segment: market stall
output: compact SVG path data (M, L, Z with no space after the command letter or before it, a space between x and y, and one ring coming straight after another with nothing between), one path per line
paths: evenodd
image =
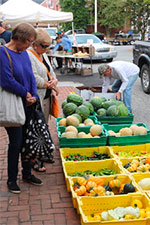
M53 63L53 59L58 57L59 58L65 58L65 61L66 63L60 71L63 74L67 73L70 71L68 63L68 60L71 59L72 61L72 67L71 72L73 72L80 75L93 75L92 62L92 56L93 56L95 52L95 48L91 45L89 46L85 46L85 45L81 47L75 46L72 47L72 52L70 53L69 54L63 51L57 51L57 52L52 54L48 54L49 58L50 56L51 58L52 63L55 67L55 63ZM84 59L89 60L90 62L90 67L84 66Z

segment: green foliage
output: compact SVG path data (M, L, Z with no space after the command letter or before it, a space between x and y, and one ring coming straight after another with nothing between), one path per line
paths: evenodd
M141 32L142 36L142 39L144 39L145 33L147 29L149 21L150 13L150 0L129 0L124 3L124 7L127 9L126 14L128 19L131 23L132 26L134 26L134 30L138 31L136 32Z
M62 11L67 12L71 12L73 13L74 29L79 29L81 28L86 29L87 23L88 14L88 10L85 6L87 2L87 0L59 0L60 6L62 10ZM62 25L64 29L68 30L72 29L72 25L71 22L67 22L69 23L63 23Z

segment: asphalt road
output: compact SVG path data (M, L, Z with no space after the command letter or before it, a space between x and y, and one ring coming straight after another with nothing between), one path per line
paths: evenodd
M150 129L150 95L145 94L142 89L140 79L139 77L133 87L132 98L132 104L134 116L134 123L136 123L141 122L146 124L149 129ZM80 85L93 87L94 86L100 86L102 85L102 81L99 77L97 69L100 63L93 62L92 66L93 70L93 76L84 76L73 74L62 75L56 70L57 77L59 81L59 84L62 85L80 86ZM118 53L117 57L113 60L117 61L120 60L132 62L133 61L132 50L132 46L127 45L129 46L116 46ZM84 64L84 66L89 67L91 66L88 64Z

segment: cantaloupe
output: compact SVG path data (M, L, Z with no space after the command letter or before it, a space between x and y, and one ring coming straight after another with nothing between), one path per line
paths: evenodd
M72 126L68 126L67 128L66 126L65 132L68 132L72 131L73 132L77 135L78 131L76 128L77 127Z
M79 132L77 136L78 138L82 138L86 135L85 132Z
M92 119L88 118L85 120L84 119L84 123L87 127L89 125L87 124L92 124L93 126L94 123Z
M81 123L80 122L79 127L84 127L86 125L83 123Z
M108 130L109 135L114 136L115 136L116 133L114 131L110 130Z
M131 125L130 128L132 130L132 134L133 136L136 131L137 128L138 130L138 126L134 124L135 125Z
M94 125L90 128L90 132L92 136L99 136L102 132L102 126L100 125L96 125L98 124Z
M78 126L79 126L79 121L76 117L71 115L70 117L69 115L66 119L66 121L67 125Z
M63 119L59 120L59 125L62 126L66 126L66 118L61 118Z
M73 131L69 131L68 133L67 131L65 137L68 138L76 138L77 137L75 133Z
M130 128L126 127L127 128L122 128L119 132L121 137L122 136L132 136L132 130Z
M60 135L63 137L66 137L66 132L64 132Z
M147 133L146 127L145 129L143 126L140 126L136 128L134 132L134 135L146 135Z

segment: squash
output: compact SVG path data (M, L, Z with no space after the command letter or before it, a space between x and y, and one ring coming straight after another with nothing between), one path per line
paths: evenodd
M75 183L76 183L80 186L83 186L81 185L85 186L87 181L86 182L85 178L81 177L77 177Z
M89 192L95 187L97 186L95 182L91 181L88 181L86 185L86 190Z
M115 176L113 180L109 182L109 185L112 190L117 189L118 191L121 185L121 182L117 179L117 175L116 178Z
M102 186L97 186L99 187L95 187L91 190L90 191L90 196L104 196L105 190Z
M131 183L127 183L124 185L123 192L125 194L126 194L130 193L135 192L135 188Z
M150 178L146 178L142 179L142 180L138 182L138 185L144 190L150 190Z
M137 208L137 206L140 210L143 206L143 205L141 201L137 199L136 199L131 202L131 206L134 208Z
M94 181L97 185L98 186L103 186L104 184L104 179L100 177L94 177Z
M79 196L85 195L83 194L87 191L86 190L85 186L80 186L79 188L75 190L75 193Z
M137 170L137 166L138 165L134 164L131 163L130 167L129 167L126 169L130 172L136 172Z

